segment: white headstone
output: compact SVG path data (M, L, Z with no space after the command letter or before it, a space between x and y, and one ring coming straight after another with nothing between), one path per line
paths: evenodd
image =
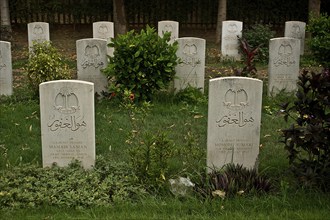
M248 168L257 168L259 150L260 136L261 109L262 103L262 87L263 83L261 80L244 77L224 77L222 78L210 79L209 88L208 125L207 140L207 160L208 172L214 168L218 169L229 163L236 164L240 164Z
M76 40L77 57L77 76L79 80L89 81L94 83L95 88L95 92L102 95L102 91L107 91L108 82L107 77L100 71L107 66L107 53L106 48L107 41L103 39L98 39L91 38L87 39Z
M93 25L93 38L98 38L107 40L107 44L109 44L111 42L111 38L114 38L114 23L112 22L104 21L100 21L98 22L94 22ZM109 56L113 56L114 49L110 47L107 47L107 53Z
M269 54L268 77L268 95L275 95L282 90L286 92L291 92L297 90L297 82L299 74L300 52L300 40L295 38L289 38L284 37L280 38L276 38L270 39L269 48Z
M13 80L12 69L11 44L10 42L0 41L0 95L12 95L13 91Z
M42 151L43 167L48 167L55 163L59 166L66 166L75 159L81 161L84 168L91 168L95 162L95 133L94 110L94 87L93 83L76 80L58 80L41 83L39 87L40 91L40 105L41 127Z
M221 48L221 52L224 59L227 59L240 60L241 56L239 52L239 44L238 37L242 37L243 22L239 21L223 21L222 26L222 33Z
M305 35L306 22L296 21L288 21L286 22L285 23L285 32L284 37L288 37L295 38L300 40L300 55L303 55L304 53Z
M158 24L158 34L161 38L166 32L171 32L171 39L169 43L173 43L179 36L179 22L175 21L171 21L168 20L164 21L159 21Z
M49 26L49 24L45 22L34 22L28 24L28 42L30 52L33 45L34 40L36 42L41 43L45 41L50 41Z
M175 69L176 71L176 75L174 81L174 85L175 91L178 91L184 89L188 86L191 86L200 89L203 93L204 91L205 64L205 57L206 43L205 39L188 37L183 38L177 38L178 45L178 49L177 54L178 58L182 61L177 65Z

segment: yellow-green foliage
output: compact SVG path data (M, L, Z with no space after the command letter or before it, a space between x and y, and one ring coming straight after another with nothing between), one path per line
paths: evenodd
M43 42L41 43L35 42L29 55L29 59L27 64L25 68L29 82L29 86L37 96L39 89L39 84L43 82L62 79L71 79L70 69L54 46L52 46L50 42Z

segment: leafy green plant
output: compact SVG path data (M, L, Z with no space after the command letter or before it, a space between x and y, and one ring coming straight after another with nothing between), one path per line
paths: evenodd
M71 75L70 70L57 50L54 46L52 46L50 42L46 41L44 42L34 42L30 54L28 62L24 68L28 78L29 87L32 89L35 95L38 95L39 88L39 84L43 82L62 79L70 79Z
M235 74L238 76L240 76L251 77L256 76L257 70L254 63L256 55L257 55L259 50L259 46L252 48L251 47L245 38L238 38L240 45L240 50L243 55L244 63L245 65L241 71L238 70L237 69Z
M324 67L329 68L330 66L330 18L327 14L322 14L318 17L312 17L309 22L307 26L307 31L311 32L312 38L308 41L309 47L316 60Z
M185 102L191 104L206 103L207 101L206 97L203 94L200 90L194 87L190 86L189 86L184 89L179 91L175 95L175 101L181 102Z
M226 164L222 169L218 170L214 170L206 176L202 182L203 183L195 188L200 193L205 197L216 197L218 196L222 198L228 197L232 197L240 195L254 194L270 192L275 189L270 179L264 175L258 173L256 169L250 169L246 168L241 165L237 164Z
M145 186L146 189L150 191L160 191L166 186L165 182L166 182L168 175L169 160L173 154L174 150L173 148L174 144L168 137L166 133L161 131L155 132L146 131L145 120L151 107L150 103L145 101L137 104L134 103L134 95L129 90L125 90L121 105L122 109L127 112L130 119L131 127L131 131L129 132L129 136L126 142L130 147L128 151L130 158L132 169L137 176L138 181Z
M151 100L154 93L162 89L165 89L173 79L175 74L175 67L178 63L178 59L176 55L177 43L169 44L170 37L170 33L165 33L163 38L159 37L154 28L147 26L146 30L142 30L139 34L134 32L133 30L124 35L122 35L113 40L109 45L114 48L114 56L110 57L110 61L104 72L109 78L113 79L110 83L109 90L117 94L122 94L124 90L130 90L134 95L136 101Z
M296 94L296 100L292 103L286 103L282 105L284 117L286 121L290 118L295 121L288 129L282 129L285 147L289 154L289 162L293 170L299 181L306 185L320 187L326 190L330 190L330 139L329 141L330 133L330 75L329 70L324 70L320 73L304 71L300 76L298 82L299 88Z
M255 60L263 63L267 63L268 62L269 52L269 48L268 50L269 44L269 40L275 36L275 32L271 30L270 26L266 25L258 24L252 26L248 29L244 31L243 32L243 36L242 36L249 44L251 48L259 48L258 53L255 58Z
M132 167L137 176L140 181L148 190L161 192L166 186L166 182L169 176L168 172L169 170L169 160L173 155L174 149L174 145L172 141L168 138L166 132L158 132L154 133L147 133L143 135L141 140L137 143L132 146L129 151Z
M111 163L103 157L98 157L95 168L90 170L85 170L81 167L80 163L76 161L70 164L68 167L62 168L56 166L49 168L41 168L35 165L29 165L20 167L16 167L11 170L4 171L0 176L0 203L1 207L13 207L17 208L26 207L33 207L46 205L51 206L73 207L77 208L99 206L108 206L113 203L130 200L132 201L145 194L144 189L138 184L136 176L131 171L130 167L124 163Z

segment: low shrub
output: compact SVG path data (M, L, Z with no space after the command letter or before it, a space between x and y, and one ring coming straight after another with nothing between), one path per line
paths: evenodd
M33 91L36 96L38 96L39 88L39 84L43 82L55 80L66 79L70 79L71 77L70 69L61 56L55 47L49 42L45 41L46 42L34 42L32 49L29 55L29 59L24 69L27 75L28 79L29 86Z
M189 86L175 94L174 100L178 102L183 102L191 104L198 104L202 103L205 104L207 103L207 99L202 92L198 89L194 87L190 86Z
M269 52L269 41L270 39L275 37L275 32L271 30L270 26L267 25L257 24L244 31L243 32L242 37L247 41L251 48L259 48L258 54L256 56L256 61L263 62L261 63L266 63L268 62Z
M235 74L236 76L251 77L255 77L257 72L257 70L255 64L255 59L258 54L259 50L259 46L254 48L252 48L249 44L246 39L242 38L239 38L240 52L242 53L244 62L244 66L241 71L237 69L235 70Z
M110 61L107 67L103 71L110 79L109 91L114 93L120 95L126 90L131 91L137 101L151 100L154 93L162 89L166 88L173 79L175 74L175 67L178 63L178 59L176 55L177 43L169 44L170 38L170 33L165 33L163 38L159 37L154 28L147 27L146 30L143 30L139 33L135 33L133 30L112 40L112 42L108 45L114 48L114 56L110 57Z
M288 153L289 162L294 173L300 182L308 186L315 186L326 190L330 190L330 101L330 74L328 69L324 69L321 73L317 73L305 71L299 76L298 84L299 88L294 102L289 102L282 105L282 111L287 122L290 117L294 122L289 128L282 130L283 134L283 142Z
M308 42L309 48L311 51L314 57L323 67L328 68L330 67L330 17L326 14L322 14L318 17L312 17L309 22L307 26L307 32L308 30L311 34L311 38Z

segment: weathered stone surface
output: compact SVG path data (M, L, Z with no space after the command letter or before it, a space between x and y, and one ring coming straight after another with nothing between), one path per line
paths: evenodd
M40 103L41 129L42 149L43 167L48 167L55 163L59 166L66 166L74 160L80 160L84 168L91 168L95 162L95 135L94 102L94 87L93 83L76 80L58 80L41 83L39 87L40 91Z
M263 83L261 80L244 77L224 77L210 80L209 95L208 118L207 147L207 165L209 173L214 168L218 169L229 163L240 164L248 168L257 167L259 150L260 136L261 109L262 103L262 87Z

